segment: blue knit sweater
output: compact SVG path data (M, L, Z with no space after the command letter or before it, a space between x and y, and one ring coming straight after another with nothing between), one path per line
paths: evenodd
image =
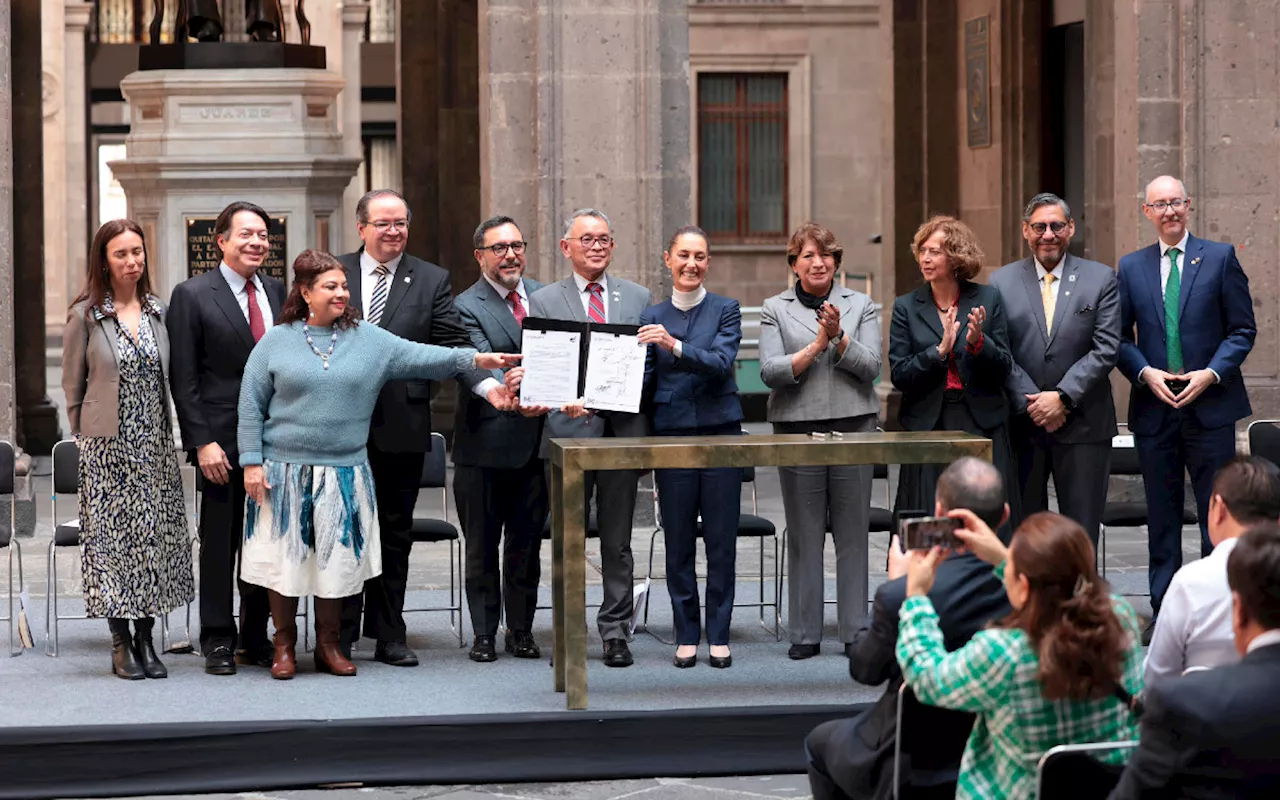
M301 321L272 327L253 349L244 371L238 408L238 443L241 466L261 465L264 460L306 465L353 466L364 462L372 412L384 382L396 379L445 380L471 368L476 350L447 348L410 342L367 322L339 332L328 371L306 341ZM327 354L333 329L311 326L310 333L316 348Z

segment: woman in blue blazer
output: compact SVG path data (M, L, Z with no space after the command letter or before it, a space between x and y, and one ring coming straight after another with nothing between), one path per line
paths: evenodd
M707 292L703 286L709 261L707 235L697 226L685 226L674 233L662 258L673 275L673 298L646 309L640 320L639 342L650 345L645 381L652 398L652 431L657 436L740 435L743 416L733 371L741 336L741 314L737 301ZM730 667L729 634L735 584L735 561L741 490L741 469L735 468L656 470L656 482L665 538L667 582L672 602L677 649L673 664L680 669L695 666L702 632L695 568L695 555L699 513L707 559L706 628L711 667Z

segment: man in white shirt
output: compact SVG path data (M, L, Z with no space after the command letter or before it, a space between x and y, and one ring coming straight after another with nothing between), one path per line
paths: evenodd
M1214 549L1209 556L1185 566L1175 574L1165 597L1147 656L1145 678L1147 685L1178 675L1192 667L1215 667L1239 660L1232 634L1232 598L1227 579L1227 562L1239 536L1255 525L1280 520L1280 470L1271 462L1258 457L1237 456L1216 473L1209 505L1208 528Z

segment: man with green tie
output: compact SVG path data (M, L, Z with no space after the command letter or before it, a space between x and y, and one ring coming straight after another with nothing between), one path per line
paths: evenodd
M1122 337L1118 367L1135 385L1130 398L1129 422L1143 475L1148 510L1149 574L1153 613L1157 615L1168 584L1182 563L1181 528L1185 473L1189 473L1195 495L1202 536L1202 556L1212 551L1206 523L1214 473L1235 455L1235 422L1252 414L1240 367L1252 348L1257 331L1248 281L1232 245L1198 238L1186 231L1191 201L1181 180L1163 175L1147 185L1142 210L1158 231L1158 242L1121 258L1119 265ZM1147 644L1155 618L1143 634Z

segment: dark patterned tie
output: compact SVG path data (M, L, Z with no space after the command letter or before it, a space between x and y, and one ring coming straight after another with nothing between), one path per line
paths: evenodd
M510 290L506 298L513 303L512 309L513 314L518 325L522 324L527 315L519 294L516 290Z
M378 264L374 274L378 276L370 302L367 318L372 325L379 325L385 306L388 295L389 269L385 264Z
M590 293L588 314L591 321L600 324L606 324L606 319L605 308L602 296L603 289L600 284L591 281L586 288Z
M253 281L249 280L246 285L249 326L256 344L265 334L265 325L256 294L256 286Z

